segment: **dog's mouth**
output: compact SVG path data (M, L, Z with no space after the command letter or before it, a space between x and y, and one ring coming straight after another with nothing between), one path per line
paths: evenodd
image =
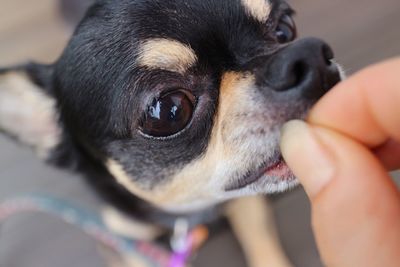
M263 164L258 168L254 171L250 171L250 172L231 183L226 189L226 191L233 191L241 189L253 184L265 177L273 177L274 179L278 179L282 181L292 178L291 172L289 168L282 157L283 156L279 156L276 160Z

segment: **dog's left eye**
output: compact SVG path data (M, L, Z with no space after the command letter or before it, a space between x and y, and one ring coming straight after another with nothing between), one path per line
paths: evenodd
M168 137L180 132L188 125L192 116L194 108L194 96L187 92L179 91L174 91L154 100L148 108L140 126L142 132L147 135L155 137Z
M287 43L292 41L296 39L297 35L297 32L295 23L293 19L290 15L284 14L280 19L275 31L276 38L279 43Z

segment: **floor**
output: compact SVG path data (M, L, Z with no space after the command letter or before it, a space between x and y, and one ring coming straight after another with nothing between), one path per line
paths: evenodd
M303 36L319 36L328 41L335 50L339 62L344 66L348 73L353 73L364 66L395 55L400 55L400 2L396 0L369 1L363 0L318 0L291 0L297 12L298 27ZM76 229L64 224L53 218L36 214L27 214L12 218L0 228L0 267L62 267L66 266L105 267L105 263L98 252L96 244ZM72 29L63 23L59 17L55 0L0 0L0 67L32 60L51 62L60 54ZM20 193L45 191L61 197L69 198L83 206L95 210L102 204L86 186L79 177L50 168L36 159L30 151L13 143L4 137L0 137L0 200ZM310 209L304 192L300 188L292 192L273 198L273 204L283 245L294 265L300 267L322 267L312 236L309 219ZM245 265L236 241L228 230L214 237L201 252L194 265L195 267L228 266L237 267Z

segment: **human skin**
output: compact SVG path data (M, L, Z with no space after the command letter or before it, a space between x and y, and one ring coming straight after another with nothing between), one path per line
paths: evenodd
M287 163L303 185L310 198L312 206L312 222L318 245L323 260L328 267L373 267L377 266L394 267L400 266L400 192L386 171L400 169L400 57L367 68L339 84L317 103L310 113L306 122L298 121L290 122L283 127L281 146L283 155Z

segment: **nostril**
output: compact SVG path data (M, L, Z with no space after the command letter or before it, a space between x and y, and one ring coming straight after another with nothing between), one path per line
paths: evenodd
M322 51L321 51L325 62L329 67L332 63L333 58L334 60L334 54L332 49L326 44L325 43L322 47Z
M293 85L293 87L295 87L301 84L305 78L306 75L308 71L308 65L302 61L298 61L293 65L292 74L294 75L295 79L294 79L295 81Z

